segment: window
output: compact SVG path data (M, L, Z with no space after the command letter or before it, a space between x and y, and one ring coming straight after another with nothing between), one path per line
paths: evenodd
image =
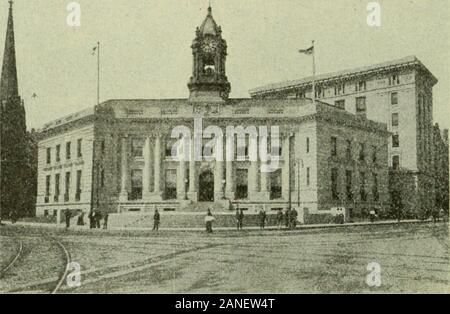
M400 84L399 74L398 76L398 74L394 74L389 77L389 85L396 85Z
M355 87L355 91L365 91L366 89L366 81L360 81L356 83Z
M64 198L65 202L68 202L70 199L70 190L71 178L71 174L70 172L66 172L65 179L65 193Z
M356 100L356 114L359 115L365 115L366 113L366 97L357 97Z
M77 158L81 158L82 156L82 139L78 139L77 142Z
M376 146L372 146L372 162L375 163L377 162L377 148Z
M351 201L352 199L353 201L352 183L352 171L350 170L346 170L346 190L347 200Z
M397 92L393 92L392 94L391 92L391 105L398 105L398 94Z
M46 160L47 164L51 164L51 148L47 148L46 153Z
M364 143L360 143L359 159L361 161L365 161L365 145Z
M346 148L346 154L347 160L351 160L352 158L352 144L351 140L347 140L346 143L347 147Z
M307 174L306 181L308 187L310 184L310 167L307 167L306 171L307 169Z
M166 171L165 186L165 198L168 200L176 199L177 197L177 190L176 186L177 178L177 173L176 169L171 169Z
M270 174L270 198L271 200L280 199L282 198L282 175L281 168Z
M244 169L237 169L236 172L236 198L239 199L247 199L248 197L248 170Z
M392 156L392 166L394 170L399 170L400 168L400 162L399 155L396 155Z
M50 190L51 186L51 177L52 176L48 175L46 177L46 186L45 199L45 203L49 203Z
M141 200L142 198L142 189L143 191L142 177L143 171L139 169L137 170L132 170L131 173L131 192L130 199L133 200Z
M361 201L365 201L367 200L366 189L365 191L366 183L366 179L365 172L360 172L360 193Z
M332 170L331 168L331 184L332 198L333 200L337 200L339 199L338 188L338 169L333 168Z
M339 95L345 94L345 83L339 83L335 86L334 91L336 96Z
M77 172L76 185L76 201L80 201L81 197L81 184L82 174L82 170L78 170Z
M338 100L336 101L335 102L335 107L339 108L340 109L345 110L345 100Z
M142 139L138 139L134 138L136 139L132 139L132 149L131 147L133 157L142 157L143 155L144 140Z
M102 140L101 143L101 154L104 155L105 151L105 140Z
M60 174L56 174L55 177L55 190L54 201L57 202L59 201L60 189Z
M331 156L337 156L337 138L335 137L331 137Z
M398 134L394 134L392 137L392 147L397 148L400 146L399 141L399 136Z
M375 201L379 201L378 181L378 177L376 173L374 173L372 174L373 180L372 190L373 200Z
M309 153L310 151L310 140L308 136L306 139L306 153Z
M399 124L399 114L397 113L393 113L392 116L392 126L398 126Z
M69 160L71 159L71 142L67 142L66 145L66 159Z
M60 154L61 149L61 145L57 145L56 148L56 162L60 162L61 161Z

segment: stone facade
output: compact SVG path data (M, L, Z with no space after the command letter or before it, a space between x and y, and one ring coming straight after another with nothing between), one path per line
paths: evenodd
M188 85L191 96L187 99L144 100L110 100L100 104L92 110L81 112L48 124L42 130L39 145L39 193L37 209L39 215L58 209L72 208L83 211L98 210L114 213L165 211L188 212L202 211L209 207L216 211L226 212L237 207L254 212L264 209L268 212L293 207L313 213L328 212L334 207L344 207L357 211L374 208L384 210L389 207L388 180L388 139L390 135L385 124L372 121L323 102L309 99L232 99L228 97L230 85L225 74L226 42L222 39L220 27L216 25L210 8L206 19L198 29L192 47L194 59L193 73ZM51 194L55 189L56 175L73 178L68 197L55 199ZM62 150L72 142L72 158L61 156L62 162L55 161L56 148L59 144ZM182 140L186 145L174 155L173 150L181 136L173 130L184 130ZM212 139L214 140L214 157L197 156L198 152L205 153ZM82 157L77 156L77 143L82 142ZM363 151L364 159L358 159L361 144L365 147ZM350 154L347 154L347 143L350 143ZM268 153L268 159L263 158L262 152ZM203 138L198 136L199 131L203 133ZM48 160L48 150L52 157ZM376 151L376 159L371 158Z
M407 57L402 59L372 66L316 76L316 98L342 108L351 113L382 123L386 123L392 135L389 141L388 150L388 162L391 169L391 175L398 177L392 178L391 182L398 182L399 192L395 186L390 189L402 195L402 201L405 205L405 212L415 213L435 207L436 195L443 174L448 179L448 173L435 165L436 151L434 136L435 132L433 124L433 105L432 88L438 81L427 68L415 57ZM312 90L311 77L300 80L269 85L249 91L253 99L285 99L311 97Z

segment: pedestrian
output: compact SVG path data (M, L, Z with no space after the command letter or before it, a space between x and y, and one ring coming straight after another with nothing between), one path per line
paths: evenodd
M101 224L100 222L102 218L102 216L100 212L98 211L96 211L95 214L95 228L99 229L101 228L100 224Z
M108 227L108 221L109 215L107 211L105 211L103 215L103 228L105 231Z
M65 215L66 229L69 229L70 227L70 225L71 213L69 209L66 209L65 211Z
M291 210L291 217L290 222L291 220L291 226L290 224L291 229L295 229L297 225L297 223L298 213L296 209L295 208Z
M267 216L265 210L263 209L261 210L260 210L259 214L259 218L260 226L261 230L265 229L265 225Z
M285 220L285 224L286 228L289 228L290 226L291 213L291 209L289 208L288 207L284 215Z
M236 209L236 216L237 230L243 230L243 226L244 214L242 209Z
M95 221L95 219L93 210L92 212L91 210L88 216L89 221L89 225L90 229L96 228L95 227L94 219Z
M155 209L155 212L153 217L154 223L153 227L153 231L157 231L159 230L160 220L160 215L157 209Z
M85 225L84 220L84 215L86 215L82 212L78 217L77 224L79 226L83 226Z
M213 233L212 224L215 219L212 214L210 209L208 209L207 214L205 218L206 230L207 233Z
M373 210L370 210L369 215L370 215L370 219L371 223L374 223L376 217L376 213L375 210L371 209Z
M284 217L283 216L283 212L282 210L278 210L276 218L277 219L277 223L278 229L281 229L283 225L283 221Z

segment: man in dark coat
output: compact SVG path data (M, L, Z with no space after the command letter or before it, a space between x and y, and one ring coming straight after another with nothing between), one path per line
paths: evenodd
M160 215L157 209L156 208L154 215L153 220L154 218L154 222L153 231L158 231L159 229L160 219Z
M285 224L286 228L289 228L290 227L291 217L291 210L292 209L288 208L285 213L284 216L285 220Z
M242 209L237 209L236 212L236 216L237 230L242 230L243 228L243 226L244 214Z
M96 228L95 227L94 218L95 218L94 216L94 212L92 211L91 210L88 216L90 229Z
M295 229L297 225L297 223L298 213L296 209L295 208L291 210L290 227L291 229Z
M66 229L69 229L70 227L70 225L71 213L69 209L66 209L65 211L65 215Z
M95 214L95 228L101 229L99 228L101 228L100 224L101 224L100 222L102 217L101 213L98 211L96 211Z
M105 211L103 215L103 221L104 219L103 228L104 229L106 230L108 227L108 221L109 215L107 211Z
M262 209L259 213L259 216L260 228L263 229L265 228L265 225L267 217L266 212L263 210Z
M278 229L281 229L283 224L283 221L284 217L283 212L282 210L278 210L276 218L277 219L277 223Z

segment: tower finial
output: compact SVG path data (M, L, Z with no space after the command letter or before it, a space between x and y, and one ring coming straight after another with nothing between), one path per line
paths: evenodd
M14 1L12 0L10 0L8 1L10 5L10 9L14 8L13 7Z
M208 10L208 14L211 15L212 13L212 11L211 0L209 0Z

